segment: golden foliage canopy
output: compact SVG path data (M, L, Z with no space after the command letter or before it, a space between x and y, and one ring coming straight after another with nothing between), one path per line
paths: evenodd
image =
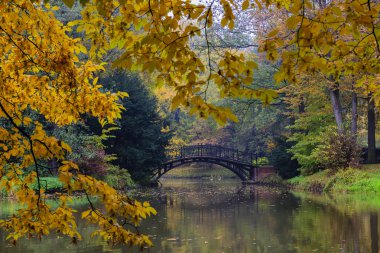
M82 19L68 24L75 27L80 32L85 32L86 37L91 44L90 54L91 58L101 58L108 50L117 49L122 51L122 55L114 62L114 66L135 70L155 73L157 84L164 83L169 86L176 92L172 102L173 109L179 106L190 107L191 113L197 113L202 117L212 116L223 125L229 119L235 121L237 120L229 108L223 108L208 102L206 94L208 86L212 83L217 86L220 97L229 96L251 98L259 98L268 103L277 95L269 90L251 89L246 88L253 82L253 69L257 67L255 62L246 57L246 53L229 48L218 50L218 54L211 54L214 50L209 38L210 29L214 21L219 18L222 25L233 29L235 16L232 9L247 9L246 2L241 6L231 0L213 1L206 5L193 3L193 1L145 1L135 0L133 1L89 1L85 6L82 12ZM199 51L191 43L198 37L204 38L205 50ZM213 6L217 4L223 8L223 14L215 19Z
M333 83L338 82L344 78L354 79L358 88L366 86L367 92L372 92L378 96L380 91L377 80L380 69L380 48L379 44L380 34L379 19L380 5L378 1L364 1L360 0L348 1L291 1L286 6L287 12L284 29L274 29L267 34L260 49L267 54L267 58L271 60L281 60L281 67L276 76L277 81L289 81L293 83L297 82L302 78L302 74L325 76Z
M0 221L0 226L9 231L9 238L15 241L22 236L35 236L39 238L53 231L69 236L75 241L82 237L78 232L74 215L75 210L67 204L72 200L71 194L75 191L83 192L90 200L90 196L97 196L103 208L98 209L91 203L90 209L82 213L82 218L99 225L99 229L95 232L111 243L120 243L135 244L142 247L151 244L148 237L127 229L125 225L137 226L142 219L156 212L148 203L142 204L121 194L103 182L81 173L77 165L65 159L67 153L71 152L70 147L65 143L47 134L41 123L26 116L33 112L37 112L47 121L61 126L71 124L80 120L83 113L97 117L102 122L111 123L121 115L122 107L117 101L128 94L122 93L113 94L101 92L95 73L103 68L102 64L79 60L78 54L87 52L79 39L70 38L67 34L69 29L56 20L48 5L42 6L27 0L0 1L0 15L1 19L0 32L0 118L2 123L0 129L0 163L1 187L13 192L23 207L9 218ZM57 198L57 206L49 204L40 180L40 173L44 168L44 161L54 160L59 161L58 176L66 191ZM37 182L37 190L32 189L33 182Z

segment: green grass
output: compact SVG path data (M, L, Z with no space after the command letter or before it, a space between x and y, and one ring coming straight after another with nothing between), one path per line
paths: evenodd
M41 185L42 189L44 189L46 193L50 193L61 192L63 191L63 185L59 180L57 177L41 177L40 180ZM9 198L15 197L14 196L14 191L12 190L8 192L4 187L0 191L0 199ZM37 182L35 182L30 185L31 189L37 190L38 186Z
M9 198L1 200L0 217L1 218L9 217L10 216L15 213L20 209L25 207L25 205L23 205L15 199ZM72 207L77 210L83 210L89 207L89 203L86 197L84 196L77 196L72 198L73 202L70 201L66 204L71 207ZM52 199L47 199L46 203L53 208L57 208L58 207L58 203L56 200ZM91 198L92 203L96 205L98 200L97 198Z
M40 182L41 182L41 186L45 191L49 193L52 192L59 192L63 190L63 185L59 180L57 177L41 177ZM33 189L37 189L37 182L32 183L32 187Z
M367 192L380 193L380 164L373 164L371 165L364 165L358 169L350 168L336 172L335 174L329 170L322 171L309 176L300 176L287 180L287 182L291 187L302 190L320 192L343 192L354 193Z

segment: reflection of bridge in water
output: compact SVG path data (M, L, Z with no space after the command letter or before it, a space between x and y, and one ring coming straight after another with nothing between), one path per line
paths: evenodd
M255 180L259 174L260 166L258 163L258 154L243 152L236 149L227 148L218 145L200 144L199 145L183 146L173 149L168 150L167 157L167 161L159 168L155 172L154 177L158 179L169 171L177 167L188 164L199 162L219 165L230 170L239 177L242 181Z

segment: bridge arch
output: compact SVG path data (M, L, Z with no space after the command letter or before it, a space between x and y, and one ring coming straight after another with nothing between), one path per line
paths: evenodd
M169 150L167 155L168 159L164 164L155 170L153 178L157 180L169 171L182 165L200 162L204 163L215 164L225 168L229 170L239 177L243 181L252 179L253 180L256 178L258 166L252 164L254 157L257 162L257 156L255 156L250 153L242 152L235 149L227 148L221 146L208 144L204 145L198 144L200 145L184 146Z
M198 157L194 157L192 158L185 158L172 161L171 163L165 166L164 167L161 171L159 171L156 177L157 180L170 171L174 169L182 166L187 164L200 163L205 163L218 165L230 171L243 181L247 180L249 178L249 174L248 171L245 171L230 163L230 162L218 160L214 158Z

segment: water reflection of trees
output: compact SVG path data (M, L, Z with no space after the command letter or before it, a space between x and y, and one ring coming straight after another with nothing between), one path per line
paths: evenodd
M372 253L379 252L378 240L379 235L378 231L379 227L378 217L380 206L368 207L368 200L358 203L353 199L337 199L329 196L295 195L285 191L259 187L251 187L241 188L240 184L222 184L179 184L152 190L142 191L143 199L151 201L158 211L157 216L144 222L142 230L152 236L155 246L148 252L182 253L204 253L208 252L243 253L247 252L264 253L270 252L283 253L324 252L339 252ZM126 248L112 247L96 239L90 239L92 228L85 223L80 223L80 228L86 239L77 246L69 244L69 239L65 238L47 237L41 242L34 240L29 241L25 240L20 242L15 248L6 247L4 243L0 244L0 253L21 252L57 252L140 252L136 249L132 250ZM5 235L0 232L0 239L4 241Z
M220 252L284 252L350 252L378 252L378 232L377 211L371 215L366 211L354 212L343 212L330 203L320 202L291 194L286 192L276 191L259 187L233 191L219 192L208 189L197 188L194 192L188 189L172 189L167 193L164 189L159 200L162 206L160 210L167 218L162 224L165 232L157 231L155 233L168 235L157 242L164 245L168 252L186 252L194 247L200 248L199 252ZM165 240L171 237L176 240L175 244ZM204 244L204 240L210 240L206 247Z
M281 225L284 221L279 222L271 217L279 213L275 207L278 203L283 202L284 211L290 213L292 212L292 207L296 206L297 199L288 194L282 194L269 189L257 188L259 189L251 189L247 188L243 189L234 188L233 190L219 189L214 190L206 188L201 189L197 188L196 190L182 189L176 191L165 189L160 197L157 201L161 204L158 212L167 217L161 226L161 231L155 231L155 234L163 234L168 233L166 238L162 240L156 238L158 243L169 252L187 252L194 247L199 248L199 252L262 252L270 246L280 245L287 240L280 237L275 243L264 227L270 227L270 230L279 230L283 229ZM291 220L288 218L287 224L291 225ZM171 245L173 247L171 251L167 248ZM169 243L166 239L167 237L171 239ZM284 212L281 213L286 216Z
M376 253L379 251L379 247L378 224L378 213L372 212L370 214L370 223L371 247L371 251L372 253Z
M303 248L306 252L318 248L324 252L366 252L379 253L378 242L378 214L380 210L361 208L357 202L361 203L361 200L350 199L344 198L336 198L329 196L318 196L307 194L309 195L300 195L302 200L302 206L294 217L294 226L296 229L292 232L297 240L294 244L300 244L300 242L307 240L309 244Z

